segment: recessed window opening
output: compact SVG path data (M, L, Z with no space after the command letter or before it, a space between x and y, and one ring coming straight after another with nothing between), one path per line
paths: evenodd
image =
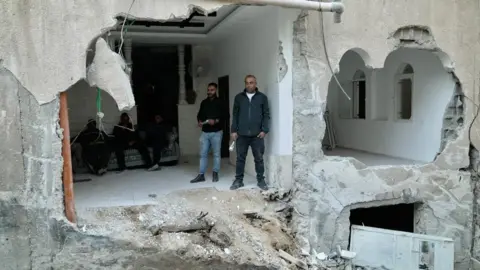
M359 69L355 74L352 82L353 92L353 96L352 100L353 104L353 113L352 118L362 119L366 119L366 84L365 73Z
M396 204L392 205L373 207L352 209L350 212L350 230L352 225L366 226L370 227L414 233L414 215L417 204Z
M395 99L396 119L407 120L411 119L412 115L412 105L413 83L413 75L414 71L411 65L407 64L403 67L401 74L398 75L397 84L395 91Z

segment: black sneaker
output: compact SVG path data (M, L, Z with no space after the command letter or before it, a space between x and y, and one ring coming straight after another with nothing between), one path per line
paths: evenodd
M218 172L213 172L212 178L212 182L218 182L219 180Z
M198 176L189 182L191 183L195 183L204 182L205 180L204 174L200 174L198 175L196 175Z
M235 180L234 181L232 185L231 184L230 190L235 190L240 188L244 186L243 181L244 180L237 179Z
M268 190L268 187L265 181L266 180L260 180L257 182L257 186L261 189L265 191Z

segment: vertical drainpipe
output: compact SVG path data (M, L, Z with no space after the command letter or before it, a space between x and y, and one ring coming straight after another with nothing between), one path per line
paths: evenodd
M63 131L62 147L63 167L63 177L64 199L65 214L68 220L73 223L76 223L76 218L74 202L73 183L73 178L71 158L70 137L67 96L67 92L65 91L60 93L60 107L59 111L60 125Z

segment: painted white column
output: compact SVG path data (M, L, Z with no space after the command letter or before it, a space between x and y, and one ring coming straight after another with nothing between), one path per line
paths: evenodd
M186 99L186 89L185 76L186 68L184 59L185 53L185 46L183 45L178 45L178 63L179 83L179 103L177 104L183 105L187 104Z

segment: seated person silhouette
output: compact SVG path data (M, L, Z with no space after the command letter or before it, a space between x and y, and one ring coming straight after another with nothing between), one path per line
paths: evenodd
M113 131L114 139L114 147L117 161L118 165L120 171L127 169L125 162L125 155L124 151L128 149L136 149L140 154L144 162L145 167L147 168L151 167L152 162L151 161L150 155L146 146L135 131L133 130L133 126L127 113L122 113L120 117L120 121L117 126L115 126Z
M111 154L111 150L108 144L108 136L105 132L101 131L96 127L98 125L94 119L89 119L87 125L85 129L81 131L77 138L77 142L81 145L82 149L82 157L87 166L91 172L98 175L102 175L106 173Z

